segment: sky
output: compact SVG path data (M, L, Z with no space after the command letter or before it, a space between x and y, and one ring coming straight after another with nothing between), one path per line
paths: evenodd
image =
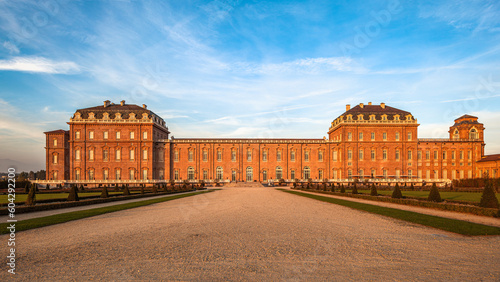
M345 111L345 104L382 103L410 112L419 120L419 138L446 138L454 120L465 114L476 115L485 127L486 154L500 153L500 1L405 1L401 0L377 1L254 1L232 0L198 1L67 1L63 0L19 1L0 0L0 171L5 171L10 164L20 170L45 170L45 131L70 128L67 123L77 109L102 105L104 100L142 105L164 118L174 137L321 138L326 135L331 122Z

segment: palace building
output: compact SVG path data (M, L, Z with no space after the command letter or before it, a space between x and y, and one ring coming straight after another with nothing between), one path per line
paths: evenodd
M457 118L449 130L449 138L418 138L418 124L416 118L409 112L381 104L361 104L351 107L347 105L344 113L332 121L327 138L319 139L271 139L169 138L169 131L164 120L145 106L127 104L122 100L118 105L105 100L103 105L89 108L78 109L69 121L69 131L61 130L46 132L46 171L48 180L73 183L159 182L173 180L185 180L256 181L306 179L338 181L357 179L412 181L443 181L483 176L484 171L497 178L499 156L484 156L484 127L475 116L465 115Z

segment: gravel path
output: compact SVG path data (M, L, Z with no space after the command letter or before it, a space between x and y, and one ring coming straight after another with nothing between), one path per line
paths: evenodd
M265 280L307 281L312 280L420 280L427 281L466 280L500 281L500 236L482 237L467 237L363 212L286 193L270 188L224 188L215 192L103 215L18 233L16 238L17 246L17 279L26 281L47 280L188 280L220 281ZM3 264L0 281L8 281L7 266ZM2 234L0 241L6 246L7 236Z

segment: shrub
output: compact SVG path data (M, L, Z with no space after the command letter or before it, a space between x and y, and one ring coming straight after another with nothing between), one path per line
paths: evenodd
M50 184L47 184L46 186L46 190L50 190ZM27 186L28 188L28 183Z
M25 205L30 206L34 206L36 203L36 189L35 185L37 184L33 184L30 189L26 200Z
M341 184L340 192L342 193L346 193L345 189L343 184Z
M101 196L99 197L103 198L107 198L109 197L108 193L107 186L104 186L102 189Z
M80 186L80 191L84 191L84 187L82 183Z
M412 190L414 190L414 185L415 184L411 183L410 190L414 191Z
M393 198L400 199L403 197L400 189L398 184L396 183L394 190L391 197Z
M378 196L378 193L375 185L373 184L372 183L371 188L370 195L373 196Z
M129 190L128 185L125 185L123 191L123 195L130 195L130 191Z
M295 190L297 185L296 182L293 182L293 187Z
M357 186L356 183L354 183L352 189L352 194L358 194Z
M119 188L118 184L115 184L114 192L119 192Z
M30 185L28 181L25 186L24 191L25 193L29 193L30 189ZM47 185L48 187L48 184Z
M437 187L435 183L434 182L430 191L430 193L428 197L428 201L437 202L441 202L442 200L439 192Z
M143 194L145 194L144 188L144 184L142 185L141 185L140 189L140 193Z
M70 189L70 192L67 199L69 201L79 201L78 190L76 186L77 185L72 185Z
M153 184L152 189L152 193L156 194L158 192L157 189L157 185L155 184Z
M335 192L335 186L333 182L330 187L331 188L331 192Z
M487 208L499 208L499 203L497 198L496 197L495 192L493 187L493 183L489 180L485 180L485 185L479 206Z

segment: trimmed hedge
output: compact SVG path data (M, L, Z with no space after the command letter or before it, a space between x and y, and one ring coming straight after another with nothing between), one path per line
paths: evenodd
M332 195L345 197L358 198L368 200L400 204L421 207L430 208L448 211L452 211L492 217L500 217L500 209L484 208L476 206L466 205L453 204L444 202L439 203L433 202L429 202L424 200L410 199L396 199L388 197L380 196L372 196L364 194L353 194L347 193L329 192L319 191L312 191L312 192ZM303 189L295 189L298 190L305 190Z

